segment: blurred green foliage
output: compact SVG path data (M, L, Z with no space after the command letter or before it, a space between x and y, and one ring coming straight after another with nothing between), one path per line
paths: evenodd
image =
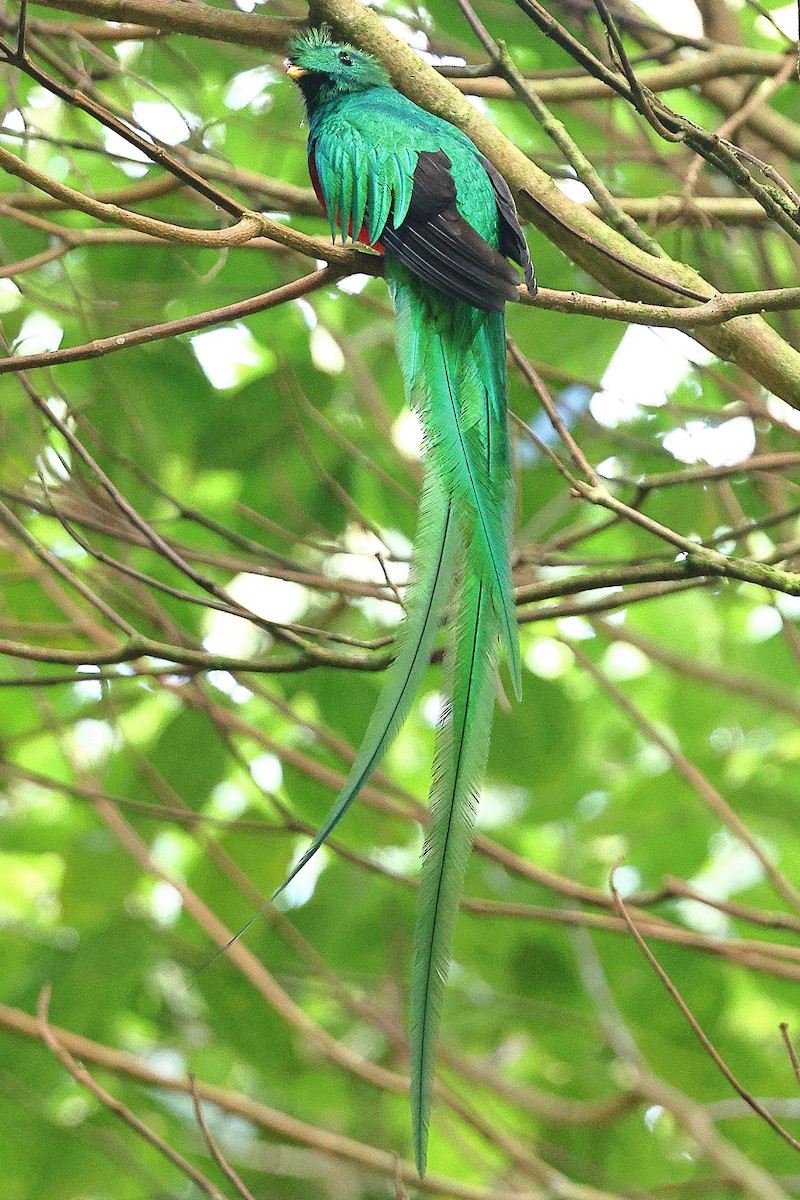
M0 1000L29 1014L49 984L54 1024L142 1059L163 1076L195 1075L320 1129L407 1158L407 1100L332 1062L326 1044L282 1016L226 957L201 970L216 946L159 870L183 881L232 932L248 921L326 811L379 693L380 671L347 669L347 657L379 668L400 615L383 573L402 586L414 533L419 456L392 349L391 310L380 278L357 290L346 283L197 338L174 337L0 383L0 639L76 656L71 666L14 653L0 659ZM430 1149L433 1194L545 1196L502 1137L549 1162L584 1196L781 1196L798 1191L796 1153L737 1100L628 936L617 928L581 929L582 912L608 918L609 872L666 926L651 943L707 1034L753 1095L793 1099L798 1089L777 1027L797 1014L797 912L668 755L575 657L581 652L728 801L768 861L798 884L798 601L721 579L635 597L637 566L673 563L674 547L576 501L549 459L519 430L518 585L552 580L555 599L520 607L526 675L523 703L499 707L466 895L497 910L463 912L448 989L441 1073L478 1121L437 1104ZM683 336L519 307L508 314L510 334L562 402L578 407L572 430L587 457L656 522L736 553L793 564L798 486L784 467L697 479L707 464L796 449L797 415ZM440 678L437 664L379 779L339 833L349 857L332 848L246 936L246 945L301 1013L352 1053L396 1073L406 1070L403 1026L420 832L415 805L427 796ZM88 67L105 102L168 141L179 113L189 132L182 145L229 166L220 185L244 202L273 210L255 190L237 186L236 167L306 187L301 103L274 54L179 35L110 45L37 33L31 52ZM297 255L246 248L217 251L123 241L87 245L0 284L3 335L16 354L74 345L223 306L295 280L308 266ZM196 1187L68 1076L47 1047L0 1022L0 1176L3 1200L131 1200L197 1195ZM10 69L5 71L1 144L86 194L112 193L159 171L127 159L97 124ZM363 1168L206 1106L212 1133L257 1198L398 1196L391 1172ZM557 114L616 195L678 194L689 159L682 147L662 145L618 100L558 107ZM727 291L794 283L797 248L766 227L677 224L657 231L663 246ZM272 673L293 652L254 623L207 607L208 595L131 529L98 479L31 401L34 393L74 432L134 509L200 573L261 616L310 628L342 665ZM205 1148L188 1097L92 1067L105 1086L232 1195ZM508 1L480 11L525 70L555 72L571 65ZM21 262L55 245L51 221L80 232L96 228L89 217L33 207L31 223L2 210L2 261ZM454 6L436 0L423 10L384 6L435 51L480 59ZM151 655L93 676L98 655L124 640L123 626L164 645L207 653L209 670L193 674ZM508 138L554 171L564 161L522 105L499 101L489 109ZM529 238L540 280L548 288L590 290L591 281L534 231ZM188 189L141 205L159 219L212 228L220 215ZM563 455L524 379L512 374L511 409ZM606 1100L632 1089L637 1095L614 1115L568 1118L545 1102ZM752 9L729 6L749 47L775 52L782 44ZM559 580L619 568L617 590L558 597ZM153 856L147 871L104 819L104 793ZM711 129L721 113L697 89L669 99ZM657 897L672 876L708 900ZM709 1121L717 1158L690 1133L692 1117ZM224 671L224 658L258 658L262 674ZM679 468L687 482L648 489L647 478ZM37 193L2 175L3 192L29 202ZM322 219L289 214L296 227L324 236ZM772 323L796 343L797 320L786 313ZM705 171L703 193L727 195L727 184ZM779 1114L795 1132L800 1101ZM577 31L601 44L596 21ZM626 1036L643 1057L625 1063ZM739 1154L757 1174L746 1188ZM76 582L118 615L112 621Z

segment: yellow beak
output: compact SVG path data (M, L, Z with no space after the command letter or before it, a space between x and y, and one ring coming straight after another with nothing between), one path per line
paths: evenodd
M287 68L287 75L294 80L298 80L309 72L304 68L298 65L292 65Z

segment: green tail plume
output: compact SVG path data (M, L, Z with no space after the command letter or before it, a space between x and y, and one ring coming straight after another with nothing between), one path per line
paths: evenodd
M487 760L495 695L498 621L488 582L477 574L472 563L464 576L455 632L455 646L449 655L448 690L450 698L440 726L430 805L430 825L425 844L415 932L410 1002L411 1104L415 1158L419 1174L425 1175L429 1118L441 1007L452 942L473 835L477 796Z
M345 784L316 836L286 879L272 895L268 903L274 901L317 852L341 820L371 775L378 766L405 719L429 662L444 610L450 598L455 573L456 553L460 537L453 506L435 474L428 470L420 504L415 556L408 594L406 618L399 635L398 653L390 669L358 755Z
M439 728L431 798L431 823L426 841L419 896L411 990L411 1101L416 1163L424 1176L436 1047L446 974L473 832L477 797L487 760L496 687L498 643L502 641L516 695L521 693L521 670L509 551L513 501L506 414L505 324L502 312L488 312L442 297L399 263L387 258L386 273L395 304L398 353L409 399L420 414L426 440L426 470L406 620L400 634L398 651L348 779L315 838L268 903L277 898L333 832L383 757L407 715L430 658L443 614L459 577L457 608L447 660L447 707Z
M486 312L442 298L399 265L387 262L386 274L395 299L398 352L410 397L422 415L429 463L450 490L466 552L448 659L446 690L447 706L439 731L415 931L410 1004L410 1062L412 1118L415 1156L420 1175L424 1175L437 1041L446 974L473 832L477 796L486 766L496 688L498 639L503 642L514 688L519 696L521 671L509 552L513 499L507 428L504 318L502 312Z
M438 630L452 592L461 537L452 501L442 487L436 472L427 469L420 503L415 555L407 597L407 615L398 637L398 653L389 671L359 752L345 784L315 837L287 877L242 929L210 959L208 965L247 932L267 907L275 901L322 846L341 820L381 761L406 718L430 659Z
M486 578L498 613L499 625L515 695L521 698L521 668L509 549L511 519L513 512L513 485L509 462L506 408L505 325L502 312L486 313L461 303L446 302L399 263L387 262L386 274L395 302L397 350L409 395L421 415L429 457L453 495L459 516L468 516L472 535L487 566Z

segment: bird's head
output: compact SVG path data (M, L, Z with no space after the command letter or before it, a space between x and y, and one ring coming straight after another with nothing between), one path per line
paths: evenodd
M381 65L369 55L345 43L334 42L328 29L324 27L294 37L289 44L289 66L286 73L299 84L307 107L311 112L319 106L348 94L388 85L390 79Z

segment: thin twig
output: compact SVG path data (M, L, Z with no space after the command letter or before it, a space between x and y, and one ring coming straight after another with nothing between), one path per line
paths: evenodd
M244 1200L254 1200L254 1198L241 1179L222 1154L215 1140L210 1133L203 1113L194 1075L190 1074L188 1078L196 1118L207 1146L217 1164Z
M787 1023L782 1022L779 1027L797 1082L800 1083L800 1064L789 1030Z
M99 1085L82 1065L78 1063L67 1048L56 1036L48 1020L50 989L48 985L40 994L37 1013L40 1036L77 1083L88 1090L106 1107L134 1130L142 1138L159 1151L205 1194L215 1200L227 1199L208 1178L150 1128L129 1108Z
M800 1144L738 1080L698 1023L674 983L658 962L639 933L614 883L614 872L610 878L610 887L617 907L629 930L646 959L676 1004L697 1037L706 1052L732 1087L751 1109L756 1113L795 1150L800 1151Z

